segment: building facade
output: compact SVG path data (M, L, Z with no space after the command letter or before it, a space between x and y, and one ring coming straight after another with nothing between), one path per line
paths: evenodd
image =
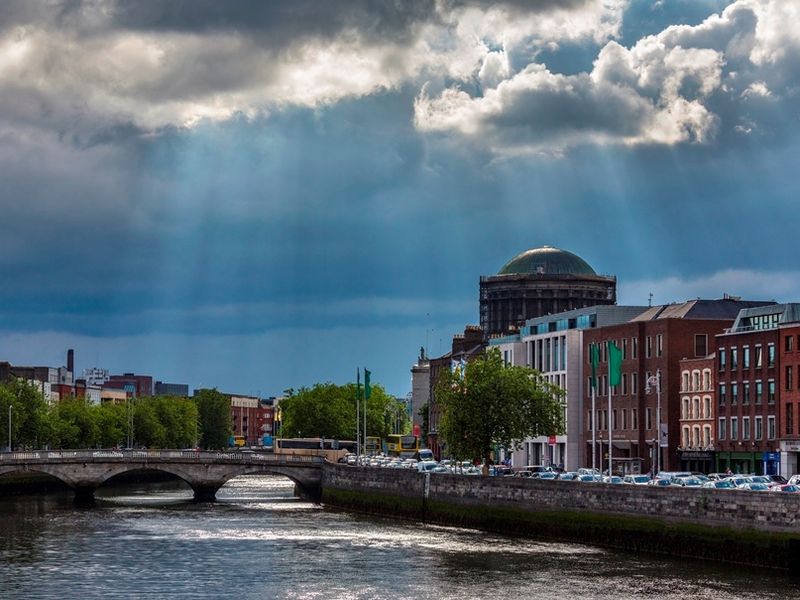
M681 373L680 438L678 446L678 458L680 462L680 470L684 471L710 473L716 470L716 461L714 427L716 415L715 406L716 392L715 394L716 378L714 377L716 352L702 358L683 359L679 361Z
M412 381L411 402L411 412L412 434L420 436L423 432L423 420L426 420L421 412L424 408L429 406L431 389L430 378L430 362L426 355L424 348L421 348L419 357L416 363L411 368Z
M585 462L590 465L592 456L600 456L603 468L607 468L610 455L615 472L644 472L655 468L677 471L680 467L678 448L681 432L681 360L685 358L705 358L713 348L715 337L730 327L740 310L772 303L743 301L730 298L718 300L696 300L677 304L652 307L628 323L585 331L583 345L584 369L589 373L589 345L596 344L600 350L600 370L594 408L596 431L592 431L592 398L588 381L584 392L585 438ZM609 387L607 343L613 341L622 353L621 385ZM592 438L597 446L592 448Z
M512 467L532 465L559 466L571 471L588 464L583 461L583 411L582 400L584 373L582 356L583 332L588 329L627 322L643 312L648 307L599 305L536 318L528 320L518 335L490 339L490 347L498 347L506 364L528 366L541 372L547 381L563 390L565 433L524 439L511 456Z

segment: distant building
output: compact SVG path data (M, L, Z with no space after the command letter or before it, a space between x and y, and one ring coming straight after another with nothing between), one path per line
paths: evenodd
M411 367L412 380L411 403L411 412L412 434L418 431L422 432L423 421L423 417L420 411L425 407L429 405L430 397L430 363L428 357L426 356L424 348L421 348L419 357L416 363Z
M686 358L679 361L681 373L680 400L680 415L679 419L680 437L678 444L678 458L680 462L680 470L694 472L710 473L717 471L714 427L716 402L715 351L708 356L701 358Z
M130 393L135 397L148 397L153 396L153 380L152 376L146 375L137 375L133 373L125 373L122 375L111 375L102 387L112 389L119 389Z
M189 388L188 384L167 383L159 381L156 381L154 385L154 395L159 396L189 397Z
M504 335L519 329L528 319L590 306L616 304L616 277L599 275L581 258L567 251L547 246L524 251L504 265L496 275L479 277L480 324L485 336Z
M244 437L246 446L258 446L263 445L265 436L272 436L274 424L274 399L264 399L254 396L249 396L225 394L230 398L232 426L232 435Z

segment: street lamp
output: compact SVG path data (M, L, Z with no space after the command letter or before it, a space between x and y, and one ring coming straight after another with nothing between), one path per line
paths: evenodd
M661 453L660 449L661 445L661 378L660 371L657 371L655 375L650 376L646 381L646 386L645 390L647 394L649 394L653 385L656 389L657 403L656 412L657 428L655 442L655 457L656 467L654 477L661 469Z
M12 450L12 411L13 405L9 403L8 412L8 440L9 438L8 451L11 452Z

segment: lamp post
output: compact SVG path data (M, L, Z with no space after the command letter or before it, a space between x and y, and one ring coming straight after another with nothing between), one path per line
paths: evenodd
M649 377L646 382L646 393L649 394L653 385L656 389L657 406L656 409L656 424L657 426L655 442L655 457L656 467L654 477L661 469L661 453L660 449L661 445L661 382L660 371L657 371L656 374Z
M12 450L12 411L13 405L9 403L8 412L8 438L9 442L8 447L8 451L11 452Z

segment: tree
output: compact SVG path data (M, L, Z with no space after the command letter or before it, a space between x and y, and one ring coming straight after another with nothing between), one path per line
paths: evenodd
M199 445L205 449L222 449L227 447L229 437L232 431L231 407L229 399L223 394L215 389L204 389L196 393L194 398L197 406L198 422L200 436Z
M464 373L444 371L436 383L436 398L442 409L439 431L453 457L460 459L482 460L488 465L493 444L514 447L527 437L563 433L564 425L561 389L547 382L539 372L526 367L505 365L497 349L490 349L486 354L467 364Z
M282 436L287 438L296 437L321 437L345 440L356 440L356 404L357 386L352 383L339 386L332 383L318 384L310 388L304 388L294 391L293 395L282 400L280 404L282 416ZM367 434L371 437L385 437L393 432L399 409L403 404L390 395L379 385L372 384L370 397L367 402ZM362 410L364 389L362 385L360 399ZM406 416L403 421L403 427L408 428L408 421ZM363 425L363 411L360 416Z

